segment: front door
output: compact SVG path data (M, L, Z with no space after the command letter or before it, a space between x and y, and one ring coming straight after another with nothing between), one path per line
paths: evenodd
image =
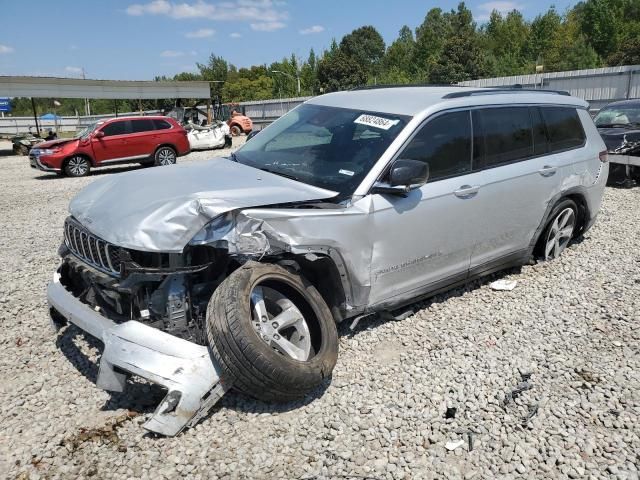
M91 140L94 159L97 164L104 163L116 162L120 159L129 155L129 151L128 136L130 132L130 122L127 120L109 122L100 129L105 135L101 137L93 136Z
M370 303L377 304L402 300L457 281L466 279L472 251L475 245L475 231L482 222L477 200L483 195L479 185L482 172L472 172L471 120L469 111L457 111L438 115L425 123L398 157L425 161L429 164L430 176L426 185L412 191L404 198L388 194L375 194L372 200L371 231L367 233L373 245L371 264L371 284Z

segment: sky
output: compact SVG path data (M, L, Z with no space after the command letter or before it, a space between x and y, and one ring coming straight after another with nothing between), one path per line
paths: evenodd
M339 40L345 34L362 25L374 25L389 45L395 39L400 28L405 24L413 29L421 23L429 9L437 7L447 10L457 8L457 0L435 2L419 0L169 0L61 0L49 1L31 0L26 10L23 1L5 0L0 6L0 15L4 20L0 29L0 75L26 75L82 78L83 70L87 79L149 80L158 75L170 76L182 71L196 71L196 62L204 63L212 52L239 67L268 63L294 54L304 60L312 47L319 53L330 45L332 38ZM471 0L466 3L479 23L485 22L493 9L504 12L517 8L530 20L553 4L562 13L575 2L568 0Z

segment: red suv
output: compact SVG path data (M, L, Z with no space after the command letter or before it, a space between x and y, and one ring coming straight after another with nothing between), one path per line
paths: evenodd
M108 120L101 120L90 125L84 129L74 138L49 141L39 144L29 152L31 167L50 172L76 177L85 176L90 172L91 168L116 164L138 162L144 165L167 165L176 163L177 156L187 155L191 151L186 131L174 119L158 116L146 117L120 117Z

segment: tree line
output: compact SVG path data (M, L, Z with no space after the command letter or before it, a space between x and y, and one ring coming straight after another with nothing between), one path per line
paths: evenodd
M206 64L197 64L198 73L181 73L172 78L176 80L206 80L220 82L212 85L212 93L227 102L245 101L298 96L296 77L300 78L301 95L311 95L373 84L450 84L479 78L534 73L537 65L542 65L545 71L559 71L640 63L640 0L585 0L562 14L552 7L529 21L516 9L504 14L494 11L486 22L479 24L463 1L452 11L433 8L427 12L423 22L413 30L405 25L391 44L387 45L374 26L363 26L344 36L339 42L334 39L329 48L318 55L312 49L306 59L302 60L293 55L273 63L239 69L213 53Z
M538 64L547 72L632 64L640 64L640 0L584 0L562 14L552 7L529 21L517 9L504 14L493 11L486 22L478 23L464 3L460 3L455 10L430 9L421 24L414 29L404 25L391 44L387 45L374 26L363 26L344 36L339 42L334 38L329 48L319 54L312 49L305 60L294 55L272 63L239 68L217 55L211 54L206 63L196 63L196 72L181 72L172 77L158 76L155 80L205 80L213 82L211 88L212 98L232 102L313 95L371 84L450 84L479 78L534 73ZM92 113L110 113L114 111L113 100L91 100ZM75 109L83 113L83 100L65 100L58 114L74 114ZM31 114L30 102L15 100L14 115ZM142 101L143 109L167 108L172 101ZM119 111L136 111L139 107L138 101L119 101ZM52 99L38 99L39 111L52 103Z

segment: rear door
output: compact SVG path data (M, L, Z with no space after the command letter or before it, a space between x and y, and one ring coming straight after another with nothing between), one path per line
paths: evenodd
M482 174L482 195L479 199L484 223L477 233L477 242L471 260L471 270L476 272L492 268L494 264L513 259L525 253L545 213L548 203L560 189L562 177L559 171L561 167L557 158L550 154L545 126L538 108L526 106L501 106L490 108L481 108L473 111L474 138Z
M116 162L129 154L128 136L131 128L129 120L119 120L110 122L104 125L100 130L104 133L103 137L98 138L94 135L91 142L94 158L97 164L104 163Z
M131 119L131 134L129 137L129 155L131 160L135 160L148 157L154 153L157 146L160 143L158 138L159 136L155 128L155 124L153 119L145 118L139 119Z

